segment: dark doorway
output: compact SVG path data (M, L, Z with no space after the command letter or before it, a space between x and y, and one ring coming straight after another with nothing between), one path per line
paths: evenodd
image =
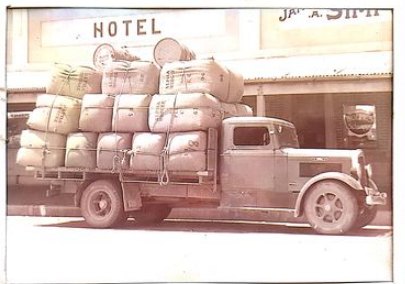
M301 148L317 148L322 149L326 148L325 127L325 106L324 102L325 100L323 95L313 95L307 94L305 95L290 95L270 96L266 96L266 116L279 118L289 120L295 125L297 132Z
M301 148L325 148L326 144L325 137L325 123L324 100L324 96L320 95L297 95L292 98L292 121L296 127Z

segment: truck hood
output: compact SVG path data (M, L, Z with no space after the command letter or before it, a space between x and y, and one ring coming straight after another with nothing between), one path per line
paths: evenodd
M363 154L362 150L354 150L320 149L305 149L289 148L285 148L281 150L289 156L298 157L303 157L326 158L350 158L353 160L357 160L358 156Z

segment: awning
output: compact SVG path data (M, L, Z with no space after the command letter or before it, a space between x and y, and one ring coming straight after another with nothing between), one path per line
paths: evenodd
M392 66L392 51L385 51L383 52L367 52L355 53L333 54L306 56L298 56L271 58L262 58L252 59L227 61L223 63L232 70L243 74L246 83L258 81L299 80L329 79L373 77L383 77L392 76L393 71Z

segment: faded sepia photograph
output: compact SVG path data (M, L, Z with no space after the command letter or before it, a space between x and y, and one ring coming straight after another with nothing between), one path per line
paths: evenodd
M394 215L395 203L393 138L394 132L394 9L377 7L339 8L266 7L210 8L17 7L9 6L4 11L6 24L4 109L5 173L5 283L119 283L164 282L369 283L394 281Z

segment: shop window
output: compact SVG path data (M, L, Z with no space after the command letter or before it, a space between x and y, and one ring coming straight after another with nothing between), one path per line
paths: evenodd
M345 139L345 144L349 147L376 147L377 135L376 110L375 105L343 105L343 118L346 132Z

